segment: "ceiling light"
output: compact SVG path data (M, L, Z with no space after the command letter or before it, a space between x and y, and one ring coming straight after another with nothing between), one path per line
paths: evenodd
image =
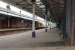
M45 5L41 5L40 8L45 8Z
M40 2L40 0L36 0L36 2Z
M6 7L8 4L1 1L0 2L0 7L7 9L6 8Z

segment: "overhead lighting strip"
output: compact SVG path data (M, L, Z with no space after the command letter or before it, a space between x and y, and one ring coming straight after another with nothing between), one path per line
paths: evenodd
M0 1L0 13L4 14L8 15L6 14L13 16L22 18L30 20L32 20L33 16L32 14L28 12L23 10L11 5L10 6L10 11L8 11L6 7L8 6L6 5L10 5L6 3L2 1ZM38 16L37 15L35 20L37 21L41 21L41 23L44 23L44 19ZM21 10L21 14L20 15L20 10Z

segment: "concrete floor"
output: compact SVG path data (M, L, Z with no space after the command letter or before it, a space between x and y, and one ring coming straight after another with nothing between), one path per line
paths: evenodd
M0 47L0 50L75 50L75 47L39 47L37 48L5 48L1 49Z
M57 46L62 46L63 45L63 41L59 36L60 31L57 29L48 30L48 32L44 32L46 31L43 29L39 29L41 30L36 30L36 38L32 38L32 33L31 32L33 31L26 31L28 32L25 31L17 32L14 34L10 35L0 36L0 48L25 48L28 47L26 48L31 47L44 47ZM10 32L13 33L15 32Z

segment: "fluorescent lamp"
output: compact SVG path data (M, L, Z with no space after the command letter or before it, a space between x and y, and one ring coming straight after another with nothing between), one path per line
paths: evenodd
M6 8L6 7L8 4L4 2L0 1L0 7L7 9Z
M40 8L45 8L45 5L41 5Z

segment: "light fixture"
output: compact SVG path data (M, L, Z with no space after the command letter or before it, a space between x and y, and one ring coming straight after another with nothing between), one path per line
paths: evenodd
M45 5L41 5L38 7L42 8L45 8Z
M2 1L0 1L0 6L1 8L5 8L6 10L6 7L8 4Z
M40 0L36 0L36 2L40 2Z

